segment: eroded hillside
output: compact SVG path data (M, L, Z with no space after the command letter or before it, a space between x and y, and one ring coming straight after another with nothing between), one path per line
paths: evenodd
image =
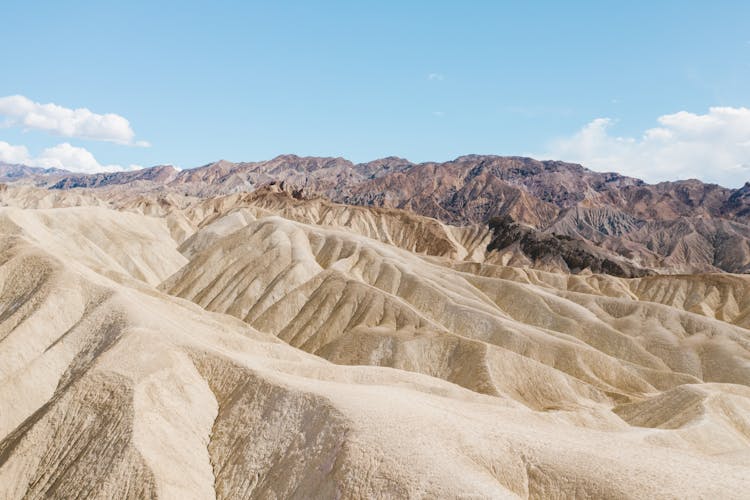
M417 497L742 498L750 487L750 336L748 329L750 277L729 274L655 275L632 278L586 272L571 274L552 261L537 267L521 251L487 251L493 233L485 224L457 226L397 209L342 206L320 198L296 199L279 188L207 198L95 190L48 190L11 186L0 195L7 208L0 208L0 493L3 498L84 497L117 498ZM587 215L578 217L589 225L610 219ZM623 218L613 236L637 223Z

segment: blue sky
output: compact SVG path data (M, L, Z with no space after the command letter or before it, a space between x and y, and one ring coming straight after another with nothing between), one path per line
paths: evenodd
M237 161L262 160L281 154L343 156L358 162L395 154L414 161L445 160L469 153L536 156L578 161L598 170L617 170L654 180L693 176L735 187L750 178L750 2L437 2L157 2L5 2L2 6L2 69L0 96L23 96L36 105L52 103L69 110L85 108L95 115L116 114L130 122L131 139L61 127L29 125L28 109L13 100L0 107L0 142L5 143L6 156L52 166L58 157L76 163L81 155L59 156L61 143L89 152L97 162L83 164L78 170L171 163L186 169L222 158Z

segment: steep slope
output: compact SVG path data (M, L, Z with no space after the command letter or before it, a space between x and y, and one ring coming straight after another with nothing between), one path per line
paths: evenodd
M563 235L545 233L515 222L508 216L491 218L488 225L492 231L492 238L486 249L496 252L489 259L505 263L526 263L536 268L544 268L569 272L578 272L586 270L596 273L604 273L624 277L634 277L652 274L649 270L642 268L633 262L604 251L582 238L578 239Z
M722 207L722 211L736 219L747 221L750 219L750 182L746 182L741 188L734 190Z
M730 443L739 443L750 444L750 389L742 386L721 384L686 384L643 401L619 406L612 410L632 425L649 428L672 429L684 440L686 448L698 448L712 451L715 455L723 454L740 463L746 463L750 458L750 453L735 446L726 446Z
M651 251L663 256L663 267L678 272L725 271L737 273L746 273L750 271L750 226L732 221L699 217L700 218L681 218L671 222L651 221L632 234L627 236L629 240L638 242Z
M577 207L564 213L544 232L589 241L611 255L619 255L637 262L641 265L667 273L719 272L746 273L750 270L750 226L740 222L710 217L679 217L673 220L642 220L633 218L621 212L604 209L584 209Z
M586 207L578 205L562 211L556 220L545 231L554 234L559 234L586 239L599 244L605 241L606 237L618 237L636 231L646 223L622 211L608 207Z

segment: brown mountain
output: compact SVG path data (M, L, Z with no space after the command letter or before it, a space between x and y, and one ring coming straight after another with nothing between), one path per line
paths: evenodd
M171 167L155 167L138 171L103 174L67 174L48 186L56 189L75 187L104 187L131 182L134 178L152 181L154 186L165 187L198 196L218 195L250 190L273 181L280 182L350 204L405 208L452 223L485 222L495 215L514 214L523 222L543 227L549 225L562 210L576 206L607 206L638 218L672 220L682 216L706 216L742 219L748 215L750 184L735 190L694 180L667 182L651 185L640 180L613 173L594 172L579 165L556 161L538 161L531 158L467 155L445 163L431 162L416 164L394 156L366 163L355 164L342 158L283 156L262 162L234 163L223 160L196 168L163 175Z
M179 172L169 167L156 167L139 171L89 175L50 175L40 182L51 189L90 188L146 192L155 190L203 198L253 190L274 183L301 197L322 196L343 204L403 209L456 225L486 224L494 217L508 217L540 234L563 236L582 242L577 247L589 249L595 247L611 261L628 261L628 266L672 273L685 273L709 271L747 272L750 268L750 183L737 190L691 180L651 184L614 173L594 172L579 165L557 161L538 161L530 158L468 155L444 163L430 162L415 164L395 156L357 165L346 159L283 155L268 161L244 163L221 161ZM537 262L537 257L525 255L531 263Z
M47 168L35 167L19 164L11 164L0 162L0 182L13 182L24 179L71 174L68 171L55 168Z

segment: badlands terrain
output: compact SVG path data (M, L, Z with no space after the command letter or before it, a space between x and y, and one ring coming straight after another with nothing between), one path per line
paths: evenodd
M750 277L750 188L729 189L692 180L652 185L613 173L595 173L577 165L520 158L466 156L450 162L415 164L395 157L357 165L342 159L285 156L259 163L219 162L182 172L166 165L132 172L85 175L13 165L0 166L0 498L747 498L750 486Z

